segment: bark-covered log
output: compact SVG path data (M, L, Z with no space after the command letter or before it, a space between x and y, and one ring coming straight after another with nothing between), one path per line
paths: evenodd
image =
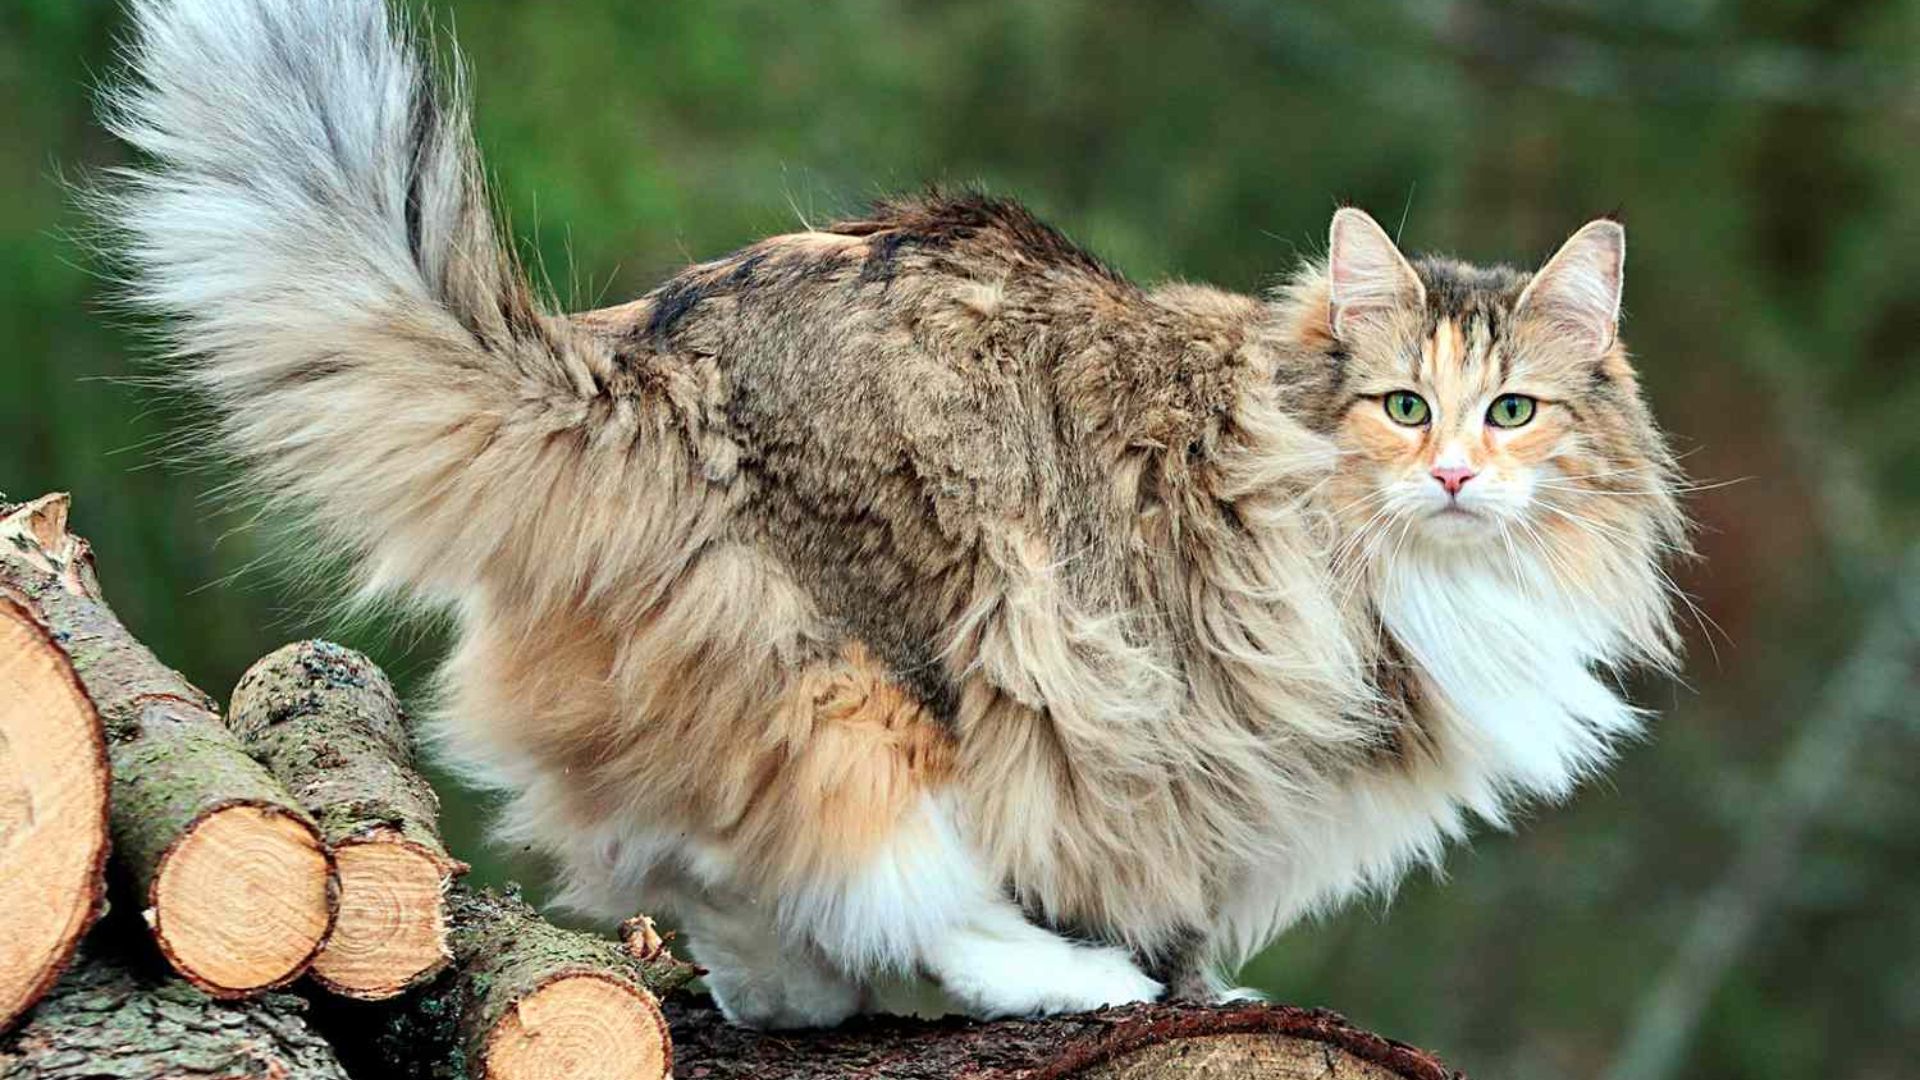
M455 886L448 894L453 964L435 980L415 993L377 1005L345 1002L324 1006L322 1028L334 1034L344 1060L356 1073L408 1080L539 1080L556 1076L591 1080L658 1080L671 1074L675 1053L657 1000L694 977L698 970L660 949L628 945L552 926L519 898Z
M810 1080L858 1076L866 1080L1045 1080L1070 1077L1085 1080L1276 1080L1465 1080L1424 1052L1352 1027L1340 1015L1324 1010L1260 1004L1209 1007L1165 1004L1131 1006L1072 1016L984 1023L953 1018L931 1021L869 1017L828 1032L761 1034L729 1026L708 1000L681 997L665 1008L681 1060L679 1080Z
M111 773L111 834L115 857L126 868L147 921L164 955L183 976L211 994L241 995L286 983L303 971L324 939L333 919L333 865L315 825L267 770L252 760L218 718L210 700L133 638L103 599L86 542L67 532L67 497L51 495L0 513L0 589L50 632L67 656L105 726Z
M643 917L629 921L625 944L553 927L517 898L446 887L455 864L437 836L437 799L413 767L412 745L397 699L383 674L365 656L325 642L303 642L283 648L253 666L237 687L228 724L314 814L342 864L342 920L337 930L357 951L331 966L325 949L313 969L320 985L366 1002L397 998L379 1007L323 1005L350 1061L383 1075L510 1078L595 1077L657 1079L670 1074L672 1046L656 998L693 977L694 969L674 959ZM420 992L397 997L414 984Z
M340 880L339 913L333 932L309 972L326 990L371 1001L392 997L431 978L450 961L443 894L451 878L466 868L448 855L438 834L438 798L414 767L413 742L396 694L386 676L366 656L330 642L308 641L288 645L257 662L237 683L226 720L257 759L263 761L314 817L336 858Z
M104 903L104 870L108 849L108 764L100 720L68 658L45 626L0 587L0 1033L4 1031L53 984Z
M218 1001L176 978L155 979L136 973L109 956L92 954L90 946L14 1036L0 1043L0 1080L344 1080L348 1080L329 1045L309 1028L301 999L274 993L246 1001Z

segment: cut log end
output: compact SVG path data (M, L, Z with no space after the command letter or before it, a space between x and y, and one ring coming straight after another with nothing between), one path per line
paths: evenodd
M0 1030L5 1028L54 982L101 905L103 868L108 846L108 772L100 721L63 651L27 613L0 595Z
M1283 1036L1237 1034L1191 1038L1147 1046L1077 1074L1084 1080L1310 1080L1334 1077L1350 1080L1401 1080L1402 1075L1320 1042Z
M383 1000L397 995L437 973L451 960L443 898L450 868L437 852L401 837L397 832L381 830L335 848L340 885L339 912L334 929L311 968L314 979L331 992L362 1000Z
M331 861L314 827L274 806L235 803L202 815L163 856L151 885L149 918L157 941L175 969L203 990L220 998L244 995L287 983L304 971L325 939L333 921Z
M583 1080L660 1080L671 1075L672 1053L667 1024L651 993L626 981L597 971L562 974L519 1000L495 1025L486 1042L484 1075L489 1080L544 1080L553 1076Z

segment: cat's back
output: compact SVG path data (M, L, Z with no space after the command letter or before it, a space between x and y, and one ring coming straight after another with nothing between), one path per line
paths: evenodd
M1062 360L1120 348L1149 315L1142 291L1014 202L963 194L880 203L866 216L814 230L771 237L719 259L691 267L632 304L576 318L613 337L631 367L675 374L691 372L722 402L719 416L749 478L813 502L812 511L832 516L885 514L889 488L914 487L913 502L935 505L934 527L964 535L977 515L1004 517L1045 500L1035 475L1056 465Z
M1228 409L1246 376L1241 348L1260 307L1250 298L1187 285L1145 291L1015 202L967 193L881 202L869 214L814 230L770 237L722 258L691 267L632 304L575 317L614 339L634 367L699 372L724 401L725 422L750 466L772 468L784 479L866 486L867 470L911 469L939 495L1005 511L1036 494L1027 475L1062 442L1101 435L1160 446L1197 436L1206 419Z
M985 533L1012 525L1071 561L1076 593L1094 607L1118 604L1129 499L1117 499L1108 476L1121 453L1188 448L1222 420L1248 376L1242 346L1259 309L1256 300L1196 287L1143 290L1016 203L970 194L881 203L862 218L764 240L720 259L691 267L632 304L584 317L638 367L694 375L681 382L711 386L717 423L738 452L736 528L773 549L815 597L901 671L924 667L949 613L937 596L968 573ZM923 696L940 697L942 688L922 684Z

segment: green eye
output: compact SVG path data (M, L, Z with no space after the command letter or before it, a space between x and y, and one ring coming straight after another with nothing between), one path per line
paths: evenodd
M1507 428L1516 428L1527 424L1536 413L1536 399L1522 395L1514 394L1507 394L1495 399L1488 412L1488 421L1496 427Z
M1430 413L1428 405L1419 395L1408 391L1394 391L1384 397L1384 406L1389 417L1397 423L1407 426L1420 426L1428 421Z

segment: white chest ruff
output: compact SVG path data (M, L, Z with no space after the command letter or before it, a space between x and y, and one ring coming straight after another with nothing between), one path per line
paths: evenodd
M1464 838L1474 817L1503 828L1516 802L1563 799L1583 779L1604 765L1618 742L1639 732L1643 714L1621 700L1606 678L1605 665L1628 651L1621 633L1596 601L1562 595L1543 568L1500 564L1471 553L1408 556L1391 567L1377 595L1381 617L1423 684L1428 755L1411 762L1359 770L1286 830L1285 857L1248 875L1245 887L1221 909L1219 960L1231 967L1244 962L1293 922L1362 894L1386 894L1411 867L1438 863L1446 842Z
M1606 762L1616 741L1639 730L1641 715L1621 700L1604 677L1603 666L1623 652L1623 639L1596 598L1565 596L1543 568L1463 554L1450 558L1412 557L1392 568L1378 598L1382 618L1411 663L1421 673L1438 707L1430 721L1443 765L1497 797L1564 797L1582 777ZM1476 796L1470 808L1498 822L1498 804L1482 805ZM1462 791L1456 797L1482 794Z

